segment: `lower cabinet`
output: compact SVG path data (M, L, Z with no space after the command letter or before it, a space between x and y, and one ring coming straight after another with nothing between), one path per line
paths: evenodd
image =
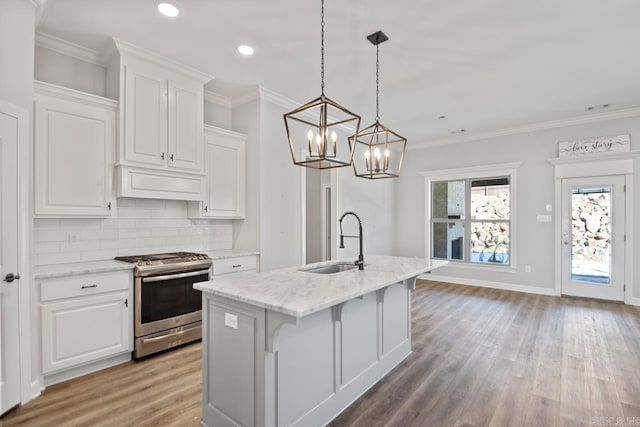
M221 259L213 261L213 277L216 278L228 277L232 275L236 275L254 273L258 271L258 257L255 255L248 255L250 256L245 256Z
M118 354L127 353L132 350L132 304L131 291L132 279L130 271L120 272L100 273L41 280L41 303L40 307L42 340L42 368L45 375L95 362Z

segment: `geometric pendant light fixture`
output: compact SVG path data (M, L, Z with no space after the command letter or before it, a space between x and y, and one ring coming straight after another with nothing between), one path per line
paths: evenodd
M394 178L399 176L403 161L407 139L401 136L380 123L379 118L379 44L389 39L382 31L378 31L366 37L376 48L376 114L375 121L372 125L361 130L349 138L350 143L353 153L353 164L354 172L357 177L372 179Z
M358 135L361 118L327 97L324 92L324 0L321 0L321 96L284 115L286 131L293 161L296 165L320 169L327 169L352 165L353 148L348 138L344 144L338 144L338 135L342 126L349 130L355 128L355 135Z

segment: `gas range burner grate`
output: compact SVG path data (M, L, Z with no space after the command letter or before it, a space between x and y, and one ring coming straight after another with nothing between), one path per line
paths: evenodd
M125 256L115 257L115 259L120 261L138 264L147 264L151 263L158 264L163 264L185 262L210 258L207 255L203 254L188 252L175 252L173 253L147 254L143 255Z

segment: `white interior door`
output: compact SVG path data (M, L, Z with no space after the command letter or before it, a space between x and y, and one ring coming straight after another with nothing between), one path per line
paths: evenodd
M625 219L625 176L619 175L584 178L568 178L562 180L562 294L619 301L624 301Z
M18 261L18 219L17 180L17 152L19 132L19 115L14 107L0 100L0 216L0 323L0 415L20 402L20 385L18 288L19 284Z

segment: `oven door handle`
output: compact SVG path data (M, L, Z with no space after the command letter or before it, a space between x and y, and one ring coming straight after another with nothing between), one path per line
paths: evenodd
M177 274L169 274L160 276L156 276L144 277L142 279L144 283L153 282L164 281L174 279L190 277L209 273L209 269L205 270L202 270L190 272L181 273Z

